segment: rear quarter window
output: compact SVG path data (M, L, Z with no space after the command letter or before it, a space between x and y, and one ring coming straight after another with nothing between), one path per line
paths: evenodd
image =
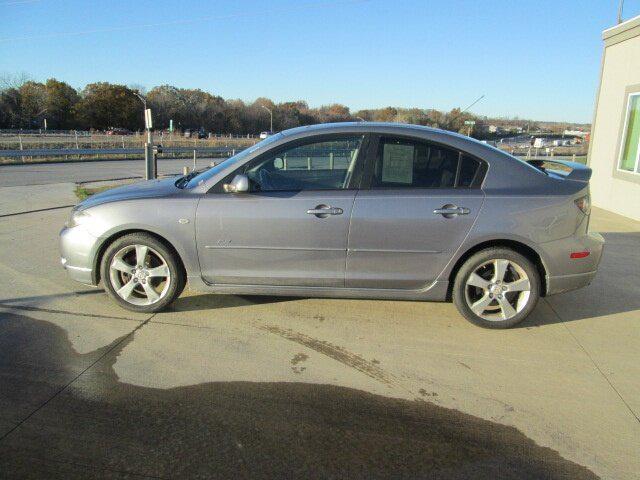
M480 171L481 162L467 155L463 154L461 160L460 168L458 178L457 187L464 187L468 188L475 184L474 182Z

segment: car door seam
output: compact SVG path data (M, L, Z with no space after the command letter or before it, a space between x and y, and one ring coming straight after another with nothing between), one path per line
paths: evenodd
M200 254L200 250L198 240L199 236L198 235L198 230L199 224L198 217L199 205L204 196L200 195L196 204L194 214L194 226L193 230L194 234L194 241L196 256L198 263L198 267L200 275L201 280L205 281L202 267L202 263Z
M436 282L441 280L443 273L447 271L449 267L455 259L457 259L460 251L473 231L478 220L480 218L483 207L486 200L486 195L483 195L481 204L471 226L458 247L453 254L440 273L436 278Z
M356 200L359 193L361 189L357 189L354 195L350 211L348 226L347 233L347 242L345 250L344 266L343 281L343 288L347 287L346 283L347 275L348 260L350 240L352 220L354 212Z

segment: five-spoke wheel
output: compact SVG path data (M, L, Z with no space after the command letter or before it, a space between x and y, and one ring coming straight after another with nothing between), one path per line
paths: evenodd
M512 326L524 319L535 306L539 296L540 283L537 268L524 256L510 249L494 248L478 252L466 261L460 269L455 281L453 293L454 301L462 314L474 323L491 328L503 328Z
M110 266L110 280L118 295L127 302L138 305L149 305L157 302L166 295L170 282L170 272L165 259L155 250L145 245L136 244L124 247L113 256Z
M185 280L183 271L174 252L156 238L150 235L141 233L135 233L119 238L107 248L103 258L101 273L108 293L126 308L136 311L152 312L160 310L178 296L184 287Z

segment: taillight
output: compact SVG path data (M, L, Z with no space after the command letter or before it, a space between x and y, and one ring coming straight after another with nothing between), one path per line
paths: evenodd
M590 200L589 195L585 195L585 196L579 198L574 201L575 204L585 215L589 215L590 211Z

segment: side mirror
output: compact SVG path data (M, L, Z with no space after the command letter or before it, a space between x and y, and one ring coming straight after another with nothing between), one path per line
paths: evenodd
M223 188L226 193L238 193L247 192L249 189L249 180L247 176L242 174L238 174L232 179L231 183L223 185Z

